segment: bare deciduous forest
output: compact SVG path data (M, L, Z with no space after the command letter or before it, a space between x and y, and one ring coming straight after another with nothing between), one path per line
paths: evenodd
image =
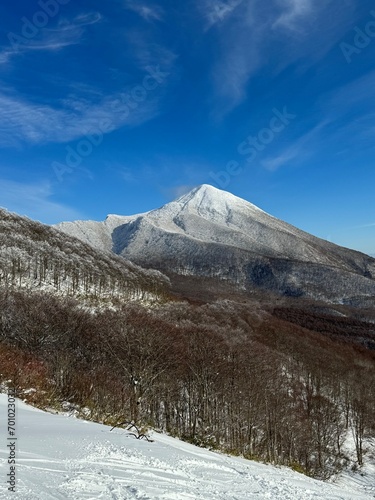
M259 460L288 465L315 476L327 477L346 464L341 448L348 431L354 432L358 463L362 464L364 457L362 442L365 436L374 432L374 352L332 340L320 334L305 330L271 317L258 324L245 307L225 301L203 306L175 303L168 303L151 310L136 304L121 305L116 311L106 310L95 313L83 310L75 299L63 300L46 295L7 291L0 296L1 372L3 379L11 379L20 392L31 387L38 390L28 398L46 406L68 401L80 408L86 417L111 424L127 420L164 431L199 445L212 447Z
M200 279L200 290L187 293L190 298L172 295L167 279L157 272L145 271L121 259L101 254L76 240L33 222L4 214L0 237L0 382L11 384L22 398L40 407L59 409L67 402L83 417L112 425L130 421L140 428L155 428L193 443L254 459L288 466L315 477L326 478L345 467L347 460L342 446L350 434L354 436L358 467L366 460L364 440L375 432L374 324L359 318L341 318L308 310L305 303L288 298L275 307L258 296L242 298L227 296L202 300L205 281Z

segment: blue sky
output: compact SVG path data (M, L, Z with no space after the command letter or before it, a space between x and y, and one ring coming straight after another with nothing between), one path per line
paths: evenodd
M108 213L133 214L160 206L195 186L207 182L250 201L268 212L322 238L375 255L375 7L372 1L362 0L180 0L158 2L145 0L21 0L0 5L1 44L0 49L0 206L49 224L77 218L103 220Z

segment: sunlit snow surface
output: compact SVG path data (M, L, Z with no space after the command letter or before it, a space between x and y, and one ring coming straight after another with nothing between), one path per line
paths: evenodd
M6 414L7 396L0 394L1 429L0 466L0 498L30 500L71 499L169 499L173 500L202 499L206 500L217 499L244 499L301 500L318 499L331 500L335 499L350 500L374 498L375 491L360 492L360 485L354 490L348 482L342 487L313 480L285 468L277 468L204 450L157 433L153 434L154 442L139 441L125 431L118 428L111 432L109 427L78 420L64 415L53 415L37 410L18 401L17 410L17 433L18 439L17 462L17 490L15 494L7 492L6 475L9 471L6 448Z

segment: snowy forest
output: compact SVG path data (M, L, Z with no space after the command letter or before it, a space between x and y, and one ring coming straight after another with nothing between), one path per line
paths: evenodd
M168 279L157 271L143 269L122 258L100 252L74 238L69 237L50 227L0 209L0 287L33 290L42 288L52 293L67 296L80 296L86 300L98 298L120 298L126 300L136 299L140 300L160 298L168 284Z

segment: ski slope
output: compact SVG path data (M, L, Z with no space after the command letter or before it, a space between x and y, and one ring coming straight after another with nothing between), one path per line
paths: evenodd
M117 428L111 432L109 427L80 420L64 415L54 415L40 411L21 402L17 402L16 434L18 446L16 452L16 493L7 492L6 476L9 472L7 444L7 395L0 394L1 439L0 454L0 498L22 500L83 499L120 499L221 500L240 500L261 499L284 500L357 500L374 498L375 491L370 488L368 493L356 491L347 484L341 488L335 485L316 481L285 468L277 468L204 450L156 432L152 436L154 443L136 439L126 431Z

